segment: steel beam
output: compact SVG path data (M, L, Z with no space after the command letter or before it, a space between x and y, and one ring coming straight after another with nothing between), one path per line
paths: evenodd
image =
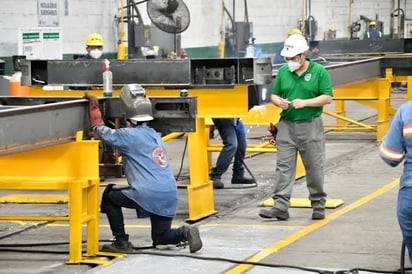
M9 97L5 96L0 98L0 155L5 155L34 149L67 142L74 140L78 131L82 130L86 133L89 129L89 122L88 101L84 99L70 97L66 98L62 97ZM154 120L149 124L159 132L166 134L173 132L194 132L196 127L195 123L197 112L197 97L150 97L152 103ZM106 120L113 118L121 118L122 114L120 110L118 98L100 98L99 102L103 117Z
M4 155L67 142L74 140L77 131L88 129L88 101L83 99L43 98L24 98L0 97L1 105L12 105L16 107L5 109L0 109L0 155Z
M318 47L320 56L329 55L334 55L359 54L368 55L373 54L396 53L404 53L409 46L409 41L406 39L382 39L380 40L333 40L311 41L310 44L310 48Z
M374 58L356 61L337 64L330 64L325 66L329 73L334 86L338 86L346 84L358 82L381 77L380 63L382 58Z
M325 67L329 73L334 86L336 86L353 83L357 82L371 79L378 78L382 76L380 66L382 58L378 56L377 58L373 58L347 62L335 62L325 63ZM276 77L277 69L273 70L273 76Z

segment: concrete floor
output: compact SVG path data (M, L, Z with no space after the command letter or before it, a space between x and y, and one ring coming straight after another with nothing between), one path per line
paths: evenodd
M197 222L203 241L203 249L198 253L190 254L187 248L169 248L165 250L148 249L122 258L112 260L112 264L108 266L66 265L67 254L58 254L0 251L0 274L59 273L113 274L118 273L260 273L324 273L346 270L358 269L360 273L395 273L400 267L401 236L396 217L397 182L403 167L389 168L378 156L375 135L370 133L339 133L329 132L327 136L327 163L325 188L329 198L343 199L344 205L327 210L327 219L319 221L311 221L311 208L291 208L289 221L266 220L259 217L260 203L270 197L274 187L276 154L267 153L246 157L245 162L258 182L257 188L228 188L214 191L216 214ZM67 241L67 226L54 223L41 225L29 223L0 223L0 250L6 249L5 245ZM135 246L143 247L151 244L149 223L147 219L136 219L134 210L125 210L127 230ZM23 213L32 210L52 213L63 213L66 205L36 206L4 204L0 207L0 214L19 212ZM185 136L167 143L174 171L179 171ZM186 190L180 189L180 203L178 215L174 221L175 226L181 225L187 217ZM258 142L267 136L265 126L249 126L249 143ZM297 180L293 193L293 198L307 198L307 192L304 178ZM354 105L351 109L358 120L370 119L373 123L374 114ZM101 216L100 240L104 241L111 237L105 216ZM54 246L22 247L18 249L25 249L67 251L67 245ZM226 187L231 187L229 170L223 178ZM182 175L189 174L185 160ZM219 142L218 136L212 142Z

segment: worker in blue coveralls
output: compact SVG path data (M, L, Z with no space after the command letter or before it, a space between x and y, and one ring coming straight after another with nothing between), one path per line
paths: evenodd
M171 229L172 221L177 211L178 200L177 185L170 166L165 145L157 132L147 124L152 118L152 105L143 88L137 84L131 84L123 87L120 96L120 109L126 120L127 127L114 129L106 126L100 112L97 98L86 93L85 98L89 100L90 118L90 126L96 138L118 149L122 155L124 170L128 185L127 187L120 187L110 184L104 190L101 201L101 212L106 213L114 239L112 243L103 245L102 251L126 253L132 253L134 249L125 230L122 208L130 208L136 210L138 218L150 217L152 245L155 247L159 245L174 245L179 246L188 244L191 254L203 248L198 227L193 225L184 225L178 228Z
M412 264L412 102L406 102L399 107L392 120L389 130L384 137L379 149L379 155L388 165L395 167L404 161L404 165L402 175L400 179L400 184L397 201L397 216L404 242L409 254L409 259Z

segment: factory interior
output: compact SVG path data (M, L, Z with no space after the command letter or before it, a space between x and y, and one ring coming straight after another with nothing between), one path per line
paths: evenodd
M412 273L412 268L397 219L397 203L402 167L390 168L379 156L379 147L391 127L392 119L401 105L412 99L412 2L405 0L295 0L291 1L249 0L108 0L100 1L60 0L10 1L2 13L0 56L0 274L71 273L103 274L130 273L280 273L284 274L325 273L365 274L370 273ZM176 182L178 205L171 228L177 228L184 224L197 227L203 242L203 248L192 255L188 247L170 246L160 248L151 246L151 218L137 218L138 210L123 207L124 223L134 249L132 253L105 252L101 247L114 239L110 224L101 208L102 196L109 185L129 186L125 162L119 149L98 139L92 127L90 96L96 99L103 123L114 131L126 125L122 94L127 91L150 100L152 120L146 123L156 131L165 145L169 164ZM279 176L276 168L277 150L267 126L280 120L282 109L270 101L275 80L288 61L280 53L291 30L297 31L307 42L308 61L323 66L330 77L333 92L332 103L324 106L322 116L326 147L325 164L326 216L318 220L310 217L312 207L307 188L306 169L301 158L297 155L294 186L287 220L260 218L260 210L274 206L273 193ZM232 166L221 177L224 187L217 187L211 176L220 153L225 149L222 137L213 122L215 118L240 119L245 125L247 144L243 161L246 176L253 178L254 184L236 184L231 181ZM142 87L143 93L132 91L137 86Z

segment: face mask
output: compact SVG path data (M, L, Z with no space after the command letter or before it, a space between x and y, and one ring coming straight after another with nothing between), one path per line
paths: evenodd
M301 64L299 62L293 61L288 61L288 64L287 62L290 71L293 72L297 70L301 67Z
M102 51L98 49L94 49L90 51L89 54L93 59L97 59L101 57L102 55Z

